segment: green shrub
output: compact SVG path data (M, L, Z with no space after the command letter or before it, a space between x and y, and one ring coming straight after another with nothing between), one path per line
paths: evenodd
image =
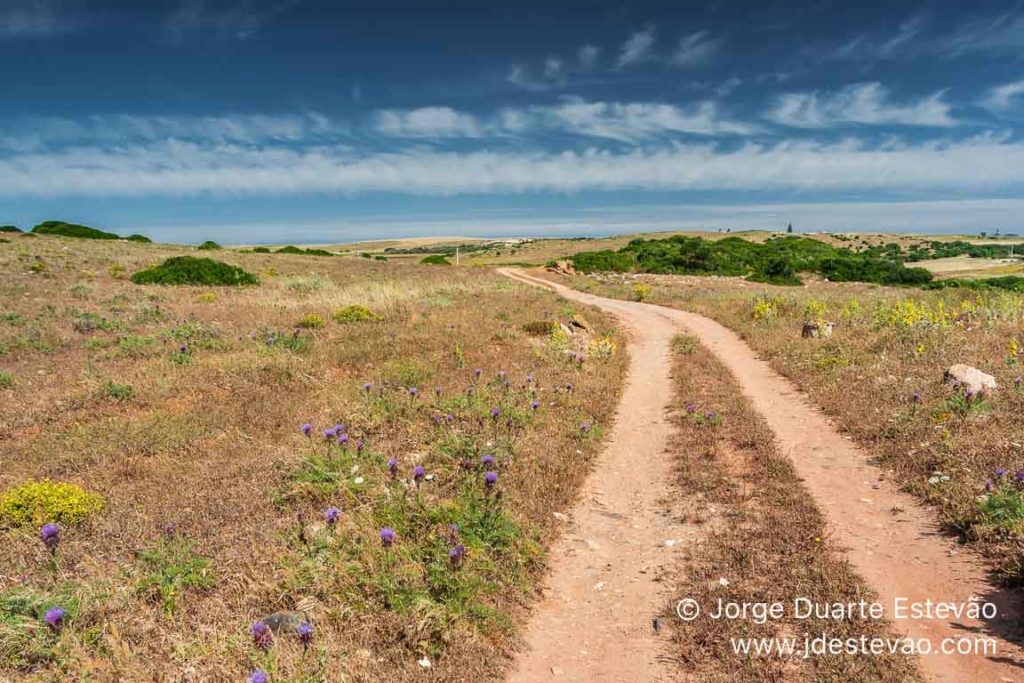
M132 386L128 384L120 384L108 379L103 382L98 389L98 393L101 397L114 399L118 401L127 401L133 396L134 390Z
M182 256L168 259L161 264L132 274L131 281L138 284L183 285L218 286L235 286L256 285L259 281L257 277L238 267L210 259Z
M37 526L52 522L68 525L80 523L90 516L101 511L106 503L100 494L88 491L77 485L63 482L55 482L45 479L41 481L30 480L3 493L0 497L0 525L12 527L21 527L26 525Z
M139 234L133 234L124 238L128 241L143 243L152 243L151 239L143 235Z
M223 247L214 241L208 240L198 245L197 249L202 250L219 250Z
M323 317L312 313L310 313L305 315L296 322L295 326L300 328L309 329L317 329L323 327L326 323Z
M0 388L9 388L13 386L13 380L12 376L9 371L0 371Z
M21 233L22 231L17 227L13 225L0 225L0 233Z
M333 316L335 321L342 324L347 324L380 319L379 316L365 306L353 304L344 307L336 311Z
M441 265L451 265L444 254L434 254L425 257L420 260L420 264Z
M169 617L173 615L181 594L190 589L200 590L212 587L216 581L211 569L212 561L208 558L195 554L191 542L180 536L166 536L155 547L141 551L138 556L147 573L138 585L139 590L159 603Z
M31 231L36 234L53 235L67 237L94 239L116 240L121 238L116 234L81 225L67 223L59 221L45 221L35 226Z

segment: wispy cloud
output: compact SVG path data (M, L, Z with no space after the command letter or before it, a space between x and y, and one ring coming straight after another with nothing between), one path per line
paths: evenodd
M766 118L783 125L801 128L823 128L843 124L928 126L935 127L950 127L959 124L951 115L950 106L944 99L944 93L940 92L907 104L897 104L890 101L888 90L878 83L864 83L849 86L834 92L787 93L778 97Z
M347 146L323 145L297 149L281 146L251 147L227 144L205 145L174 141L113 148L79 147L55 153L31 153L0 157L0 196L138 195L347 193L390 192L437 195L528 192L738 190L850 191L854 190L957 191L989 192L1024 188L1024 143L982 137L953 143L928 142L909 145L874 146L851 140L833 144L787 140L771 145L746 144L734 149L710 144L676 144L617 152L593 148L582 151L446 152L418 148L395 153L360 153Z
M652 60L654 56L653 50L656 40L653 26L648 26L634 33L622 44L616 64L621 68Z
M206 143L239 143L251 145L286 142L308 142L326 138L336 139L349 133L350 125L315 113L287 115L157 116L119 115L96 115L78 119L59 117L40 117L0 121L0 148L26 151L80 145L147 142L172 139Z
M1015 100L1024 95L1024 80L1008 83L990 88L982 102L983 106L998 112L1002 112L1011 108Z
M990 50L1019 50L1024 47L1024 2L1018 1L1008 10L999 14L983 16L963 24L953 35L946 38L938 47L948 54L953 55Z
M580 68L584 71L589 71L596 66L600 51L598 47L588 44L579 48L577 55Z
M677 135L729 136L750 134L756 130L754 126L731 120L721 114L714 102L706 101L684 106L653 102L611 102L568 99L559 104L524 107L508 107L488 116L478 116L445 107L434 107L412 110L388 110L376 113L374 129L377 133L393 137L426 138L494 138L513 135L521 138L557 134L588 138L596 138L630 144Z
M698 31L681 38L675 50L669 60L672 65L683 67L697 66L708 62L718 50L721 44L720 40L712 38L709 31Z
M304 0L236 0L232 2L211 2L207 0L182 0L164 22L164 35L170 43L183 43L193 39L234 40L245 40L251 37L273 19Z
M635 142L656 137L675 134L714 135L743 135L755 131L752 126L723 118L713 102L707 101L684 107L661 103L641 102L628 103L606 102L593 102L578 100L551 107L537 108L533 111L543 114L545 126L559 128L568 133L625 142Z
M425 107L411 110L384 110L376 114L375 130L381 134L398 137L423 138L477 137L483 136L483 128L474 116L448 107Z
M71 22L60 13L60 0L5 0L0 5L0 37L32 37L47 36L66 32L71 29Z

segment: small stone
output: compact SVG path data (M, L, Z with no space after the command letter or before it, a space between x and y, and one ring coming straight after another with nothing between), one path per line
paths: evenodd
M297 633L299 625L309 620L304 612L287 610L276 612L260 619L275 635Z
M424 657L416 662L420 665L420 666L424 668L430 668L432 665L431 661L426 657Z

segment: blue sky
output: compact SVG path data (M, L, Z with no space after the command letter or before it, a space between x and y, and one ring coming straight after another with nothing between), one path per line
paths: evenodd
M790 222L802 230L1024 231L1024 2L921 3L773 2L345 3L328 0L178 0L118 2L99 0L0 0L0 221L27 226L54 217L172 241L313 242L414 234L518 235L593 234L653 228L779 228Z

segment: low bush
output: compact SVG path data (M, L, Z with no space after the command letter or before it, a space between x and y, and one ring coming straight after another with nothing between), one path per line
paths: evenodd
M257 277L238 267L210 259L183 256L169 258L161 264L135 273L131 278L132 282L139 284L222 286L235 286L256 285L259 281Z
M35 226L32 230L33 233L38 234L91 239L97 239L116 240L121 238L116 234L107 232L86 226L58 221L45 221Z
M451 265L444 254L434 254L425 257L420 260L420 264L437 265Z
M214 241L208 240L198 245L197 249L202 250L219 250L223 247Z
M361 305L353 304L344 307L336 311L333 316L335 321L342 324L348 324L379 319L379 316L366 307Z
M80 523L90 516L101 511L106 503L100 494L88 491L74 484L62 482L55 482L45 479L40 481L31 480L8 490L0 496L0 526L19 527L28 525L37 526L52 522L69 525Z
M151 239L143 235L139 234L133 234L124 238L128 241L136 242L141 243L152 243Z
M21 233L22 231L17 227L13 225L0 225L0 233Z

